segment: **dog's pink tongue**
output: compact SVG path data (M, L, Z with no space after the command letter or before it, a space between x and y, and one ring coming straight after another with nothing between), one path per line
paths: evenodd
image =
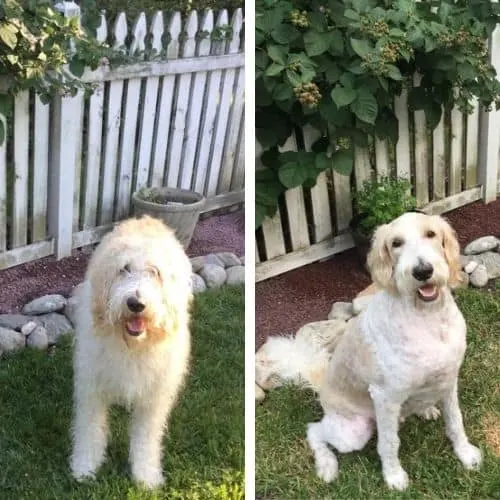
M139 317L135 317L133 318L127 322L127 326L128 330L132 332L139 333L143 331L145 326L145 322L143 318Z
M419 288L419 291L422 296L427 297L431 297L435 295L436 291L436 286L431 284L429 284Z

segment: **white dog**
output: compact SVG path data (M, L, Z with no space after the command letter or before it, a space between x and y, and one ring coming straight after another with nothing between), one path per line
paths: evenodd
M383 290L376 294L360 316L349 322L346 330L332 354L319 393L325 416L321 422L308 425L307 439L315 457L318 476L330 482L338 475L338 463L328 444L343 453L362 449L371 437L376 423L378 438L377 450L381 459L384 479L390 488L404 490L408 485L408 476L398 460L398 429L400 418L412 414L436 415L435 403L441 405L447 433L457 456L467 469L476 468L481 464L481 451L469 442L464 430L457 392L457 378L466 347L466 327L464 319L449 290L460 282L459 246L452 229L441 217L408 212L394 221L377 229L368 261L373 280Z
M79 292L74 359L74 393L75 413L73 427L72 473L78 479L94 476L105 457L107 438L107 409L114 403L125 404L132 412L130 458L132 478L148 487L156 487L163 482L161 462L161 445L165 425L187 372L190 348L189 317L191 264L182 247L171 230L159 221L148 217L126 220L104 237L90 260L84 284Z

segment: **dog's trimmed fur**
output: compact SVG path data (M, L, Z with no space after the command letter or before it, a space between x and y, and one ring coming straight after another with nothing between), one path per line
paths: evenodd
M381 459L384 478L390 488L404 490L408 484L408 477L398 459L398 428L400 418L412 414L436 415L436 404L441 405L447 433L457 456L466 468L477 468L481 462L481 451L469 443L464 428L458 402L457 381L466 346L466 327L464 319L449 290L460 280L459 246L451 227L440 217L409 212L376 231L368 262L372 277L382 291L376 294L363 313L349 324L332 355L319 391L320 399L325 415L321 422L308 425L307 439L315 457L318 476L331 482L338 474L337 459L327 445L333 445L340 453L362 449L371 437L376 425L378 436L377 450Z
M155 487L163 482L161 462L161 443L167 420L187 373L190 349L189 318L189 306L191 299L191 264L173 231L156 219L144 217L125 221L104 237L90 260L84 284L79 291L74 360L74 397L73 448L71 458L71 471L77 479L94 476L105 457L107 438L107 410L113 403L123 404L131 409L132 415L129 459L133 478L148 487Z

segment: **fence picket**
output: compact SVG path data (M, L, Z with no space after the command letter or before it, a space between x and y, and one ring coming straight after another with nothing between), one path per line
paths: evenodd
M229 122L227 126L227 131L225 135L225 143L217 190L217 193L226 192L230 189L231 175L234 167L240 124L244 107L244 68L237 70L228 70L226 73L226 79L231 71L234 73L234 93L230 101L230 107ZM228 53L238 53L240 45L240 35L243 25L243 18L242 9L240 8L234 12L231 23L232 33L232 38L229 44Z
M346 175L343 175L333 170L333 178L335 198L335 209L337 232L339 233L345 231L348 227L353 215L352 206L352 199L350 177Z
M408 90L403 88L401 95L394 98L394 107L395 113L398 118L399 139L396 145L396 169L397 177L400 178L410 179L410 166L411 162L410 155L411 149L409 139L409 122L408 99Z
M464 135L463 116L457 107L454 107L451 112L451 147L450 154L449 187L449 195L453 195L459 193L461 189L462 161L463 154L462 154Z
M376 167L377 178L383 177L387 177L390 172L390 165L389 148L388 139L380 140L379 138L375 138L375 145Z
M356 187L358 191L361 189L365 181L370 180L371 176L371 165L369 156L367 148L361 148L355 145L354 154L354 167Z
M50 108L48 104L43 104L38 96L35 96L34 113L33 177L32 218L32 242L42 241L46 237L47 217L47 204L49 153L49 114Z
M77 95L73 98L73 108L75 113L73 118L76 125L75 134L74 163L74 185L73 208L73 229L75 232L79 230L80 207L80 201L82 182L82 158L83 136L84 95L83 91L78 91Z
M443 109L441 118L437 126L433 132L433 200L439 200L445 198L446 194L446 168L445 145L445 129L444 125L445 119L445 113Z
M429 172L428 165L429 159L428 155L427 132L427 128L425 114L424 110L414 111L415 165L415 196L419 207L423 206L429 202L428 182ZM420 87L421 75L415 75L414 82L415 87Z
M232 177L230 191L235 191L240 190L244 188L245 164L245 158L244 154L245 148L245 136L244 117L244 113L241 118L240 129L239 137L238 142L237 154Z
M180 182L180 177L182 165L182 157L186 128L186 121L189 105L192 75L191 73L180 75L177 82L174 120L169 143L168 159L167 184L170 187L178 187ZM182 48L180 57L185 58L189 58L195 56L196 44L195 34L198 26L197 11L191 11L186 21L184 28L185 39Z
M138 160L135 190L147 185L150 174L151 156L153 142L155 119L156 112L152 116L150 110L156 110L159 81L159 77L154 76L147 79L145 85L145 91L144 100L141 107L142 112L141 116L140 137L138 145ZM161 43L161 37L163 33L163 18L161 12L157 12L152 21L150 33L154 33L155 43L155 50L161 49L161 45L158 45L158 39ZM140 30L141 36L146 22L143 12L137 21L134 30Z
M14 110L14 169L15 173L14 184L12 219L12 242L14 248L26 245L27 241L28 211L28 178L29 164L28 149L25 144L29 142L29 91L23 91L16 96Z
M273 217L269 217L262 221L262 231L264 238L264 243L266 254L266 261L286 254L283 234L283 230L279 210Z
M478 158L479 126L479 119L480 113L479 104L476 98L473 102L473 113L467 116L466 152L466 161L465 184L466 190L476 186L478 182L477 176Z
M152 163L152 174L151 185L156 186L160 186L167 182L167 178L168 168L165 164L168 144L172 109L173 105L174 93L176 79L176 75L165 75L163 79L160 92L160 102L158 108L159 111L156 134L156 139L154 147ZM179 38L181 31L181 17L179 12L175 12L169 20L168 29L170 40L166 50L166 56L168 60L177 59L179 55Z
M194 75L193 88L189 104L187 120L187 132L183 159L182 164L180 186L185 189L191 189L197 145L199 140L198 137L203 110L204 101L200 96L204 96L207 79L207 72L198 72ZM197 56L206 56L210 54L211 43L210 38L213 28L213 15L211 11L206 13L200 24L200 32L206 35L198 41L195 51Z

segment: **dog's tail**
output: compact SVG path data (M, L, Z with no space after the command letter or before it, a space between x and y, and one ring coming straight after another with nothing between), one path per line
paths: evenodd
M256 355L256 383L264 389L271 389L279 386L286 382L291 382L299 386L310 388L318 392L326 372L331 353L323 346L310 340L303 336L290 336L286 337L274 336L269 338Z

